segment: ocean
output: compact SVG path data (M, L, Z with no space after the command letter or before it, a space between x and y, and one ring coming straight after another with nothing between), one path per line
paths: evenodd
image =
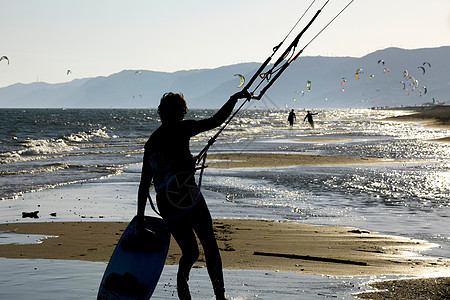
M233 152L305 153L310 154L372 157L390 159L389 163L339 166L297 166L269 168L206 169L203 177L202 188L213 216L217 218L249 218L287 220L316 224L353 226L382 233L422 239L436 244L435 248L423 254L450 258L450 144L431 141L448 135L448 130L426 126L419 122L397 122L384 119L409 112L383 110L353 109L317 110L314 129L302 120L307 110L296 109L297 121L291 128L287 123L288 109L258 110L249 106L242 110L220 136L208 153ZM87 219L94 221L129 221L136 212L136 201L144 143L160 123L155 109L0 109L0 222L77 221ZM198 153L216 131L212 130L195 137L191 142L192 154ZM215 110L190 110L186 118L204 118L212 115ZM22 219L22 211L40 211L38 219ZM153 214L148 206L147 214Z

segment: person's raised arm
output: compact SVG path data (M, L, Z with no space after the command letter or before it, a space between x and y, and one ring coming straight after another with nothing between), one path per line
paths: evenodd
M243 91L233 94L229 99L212 117L198 121L195 131L193 134L194 135L200 132L209 130L219 126L230 116L233 109L238 99L251 99L251 94L247 91Z

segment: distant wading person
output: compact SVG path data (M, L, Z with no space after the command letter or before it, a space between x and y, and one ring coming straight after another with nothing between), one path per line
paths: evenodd
M313 117L311 116L319 114L317 113L312 113L308 110L306 115L304 119L304 121L307 120L308 120L308 121L312 128L314 128L314 124Z
M295 119L296 121L296 116L294 110L295 109L292 109L289 114L288 119L288 123L289 121L290 126L293 126Z
M166 93L161 99L158 111L162 124L152 133L145 146L142 171L138 194L138 205L137 209L138 225L138 230L142 230L145 224L144 215L147 198L151 201L149 191L152 181L155 188L157 205L160 213L182 252L177 275L177 290L179 299L191 299L188 283L190 270L199 256L199 251L196 236L198 237L204 250L207 268L213 287L217 299L225 299L225 293L221 257L213 230L212 219L204 198L195 181L195 161L189 149L189 140L193 136L221 125L230 115L239 98L248 98L249 94L245 92L239 92L234 95L210 118L199 120L183 120L187 110L186 102L182 94Z

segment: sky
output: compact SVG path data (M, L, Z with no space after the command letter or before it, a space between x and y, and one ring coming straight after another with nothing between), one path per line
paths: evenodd
M10 64L5 60L0 61L0 88L16 83L29 83L38 81L52 83L66 82L79 78L106 76L125 70L146 70L170 72L193 69L212 68L244 62L262 62L272 54L272 48L282 41L313 0L188 0L126 0L0 0L0 26L2 30L0 38L0 56L8 56ZM371 52L390 47L409 49L450 46L450 0L355 0L346 10L306 48L302 56L342 56L361 57ZM299 48L303 47L351 0L330 0L316 20L300 41ZM312 7L287 39L284 45L288 45L327 0L316 0Z

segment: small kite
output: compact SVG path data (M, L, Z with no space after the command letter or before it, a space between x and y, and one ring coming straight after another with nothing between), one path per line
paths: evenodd
M358 79L359 79L359 74L363 74L364 73L363 69L360 68L359 70L358 68L355 74L355 78Z
M390 72L389 68L384 68L383 71L383 73Z
M422 70L423 74L425 74L425 72L426 72L424 67L420 66L418 68Z
M345 91L344 86L344 85L347 80L344 78L342 78L341 84L343 93Z
M9 64L9 60L7 56L2 56L1 58L0 56L0 61L4 60L4 59L8 61L8 66Z
M301 91L295 91L296 95L297 94L301 93L302 98L304 95L304 91L303 90Z
M428 62L423 62L423 66L428 65L431 69L431 64Z
M309 90L310 92L311 86L311 82L309 79L306 84L308 92Z
M403 78L404 77L407 79L409 79L409 72L406 70L404 70L403 74Z
M73 73L72 72L71 70L67 70L66 74L68 75Z
M381 63L384 67L385 63L384 60L378 60L378 64L380 64Z
M234 76L238 76L240 79L240 84L236 87L238 88L242 87L244 85L245 81L245 79L243 75L239 74L235 74Z

